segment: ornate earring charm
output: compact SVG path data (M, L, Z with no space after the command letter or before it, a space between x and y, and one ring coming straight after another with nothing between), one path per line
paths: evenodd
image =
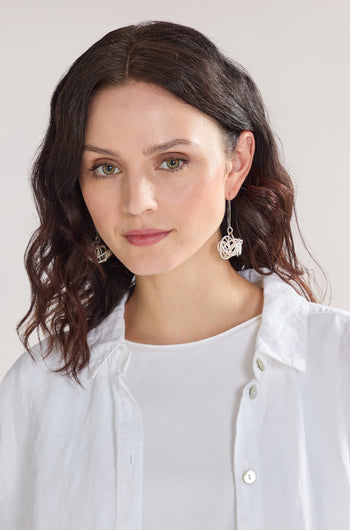
M218 250L222 259L228 259L232 257L241 255L242 251L242 246L243 240L234 238L233 234L233 230L231 224L231 202L229 199L227 202L227 235L225 236L218 242L217 247Z
M107 261L108 259L112 254L111 250L105 245L101 243L100 237L97 235L93 243L98 263L103 263Z

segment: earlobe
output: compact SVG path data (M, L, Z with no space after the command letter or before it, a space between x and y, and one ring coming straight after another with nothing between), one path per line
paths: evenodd
M255 139L252 131L243 131L240 136L231 159L231 167L227 175L226 184L226 200L232 200L237 195L241 187L251 168L255 150Z

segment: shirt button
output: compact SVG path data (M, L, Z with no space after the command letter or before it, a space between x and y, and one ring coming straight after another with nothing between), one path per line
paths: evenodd
M263 371L265 368L264 361L263 363L262 359L258 358L257 361L256 361L259 368L259 369Z
M257 389L255 385L250 386L249 395L251 399L255 399L257 395Z
M251 484L255 482L256 478L256 473L252 470L248 470L244 472L242 476L244 482L248 484Z

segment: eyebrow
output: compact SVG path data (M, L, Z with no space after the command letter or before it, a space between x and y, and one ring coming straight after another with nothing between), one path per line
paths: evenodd
M191 141L186 139L175 139L168 142L162 143L163 144L154 145L144 150L143 151L144 156L149 156L157 152L159 152L181 144L186 145L196 145L196 142ZM113 151L88 144L84 146L84 150L115 157L120 157L119 152Z

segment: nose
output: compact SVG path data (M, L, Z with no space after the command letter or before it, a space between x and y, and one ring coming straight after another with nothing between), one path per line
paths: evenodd
M129 176L124 183L123 198L123 212L132 215L140 215L148 211L153 211L157 209L157 204L155 194L154 185L147 176L142 176L138 175L136 176Z

